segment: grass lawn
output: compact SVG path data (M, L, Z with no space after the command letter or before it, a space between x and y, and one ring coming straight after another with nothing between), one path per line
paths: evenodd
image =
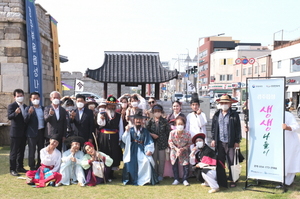
M0 194L1 192L0 198L79 198L137 198L141 199L148 198L207 198L217 198L219 199L228 198L232 199L237 198L300 198L300 174L298 174L292 186L288 187L288 191L282 194L282 190L278 190L274 188L269 189L258 187L254 189L275 192L275 194L245 190L243 189L245 185L245 162L242 163L243 171L236 188L221 189L221 191L213 194L208 194L209 187L201 187L199 182L194 178L189 179L190 186L186 187L181 184L176 186L172 185L173 179L171 178L165 178L159 185L151 186L136 186L128 185L124 186L121 182L121 171L116 172L117 178L113 182L103 185L98 185L94 187L80 187L76 185L56 187L34 188L26 184L24 180L14 177L9 174L9 147L0 147ZM263 185L274 187L279 183L266 182L262 182ZM245 157L245 139L243 139L241 147L242 151ZM29 169L27 165L27 158L24 162L26 166L25 168ZM26 177L23 173L22 177Z

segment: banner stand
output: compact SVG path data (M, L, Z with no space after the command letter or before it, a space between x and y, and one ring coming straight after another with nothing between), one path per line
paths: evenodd
M284 89L286 86L286 78L281 76L279 77L248 77L246 81L246 102L247 102L246 106L246 110L247 110L244 117L245 118L246 132L246 178L244 190L254 191L259 192L263 192L267 193L276 194L276 192L262 190L252 189L249 187L259 187L269 189L273 189L282 190L282 193L284 193L288 190L286 185L285 184L285 138L284 131L282 128L283 152L283 169L282 174L283 172L283 178L282 182L275 181L249 177L248 172L249 174L248 166L249 148L248 143L249 145L249 133L248 129L249 129L248 125L249 121L249 95L248 80L251 79L260 79L258 80L265 79L283 79L284 83ZM275 182L279 184L272 186L274 185L265 186L261 184L264 182ZM282 123L284 123L285 119L285 104L284 106L283 115L283 119ZM255 181L257 182L253 184L249 184L249 180ZM281 187L280 188L276 187L281 183ZM283 96L283 101L285 100Z

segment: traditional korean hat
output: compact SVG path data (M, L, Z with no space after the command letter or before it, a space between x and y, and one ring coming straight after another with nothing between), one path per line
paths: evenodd
M215 101L219 103L222 102L224 102L227 103L225 102L234 103L239 102L237 100L233 100L230 95L226 94L223 94L220 98Z
M53 139L59 142L61 138L62 137L58 134L53 134L50 139Z
M205 140L206 135L203 133L197 133L199 134L195 134L192 139L192 142L195 144L197 138L201 138L204 142Z
M143 115L143 110L142 109L138 109L136 113L133 115L128 116L128 117L140 119L144 119L149 118Z
M194 103L198 103L199 104L203 102L201 99L200 101L197 93L193 93L191 97L191 99L190 104Z
M68 149L71 145L73 143L71 142L76 142L80 143L80 147L82 147L84 143L84 139L82 137L78 136L71 136L67 138L66 137L65 143Z
M106 101L106 104L118 105L119 103L119 102L113 95L109 95Z

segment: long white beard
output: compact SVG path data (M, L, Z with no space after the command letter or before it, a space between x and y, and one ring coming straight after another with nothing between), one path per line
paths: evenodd
M110 118L113 118L115 115L115 111L113 110L108 110L107 113Z

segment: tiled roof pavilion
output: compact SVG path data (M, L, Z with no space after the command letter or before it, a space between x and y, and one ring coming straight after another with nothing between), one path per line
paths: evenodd
M93 70L87 69L86 76L100 82L104 82L104 90L108 83L118 83L118 95L121 95L119 88L121 88L121 84L130 85L142 85L142 95L145 96L145 84L155 84L155 95L157 99L159 92L159 83L166 82L173 79L178 77L178 73L177 70L172 71L164 68L161 63L158 52L140 52L118 51L105 51L105 57L103 65L97 69ZM107 95L107 88L104 92L104 97L108 96Z

